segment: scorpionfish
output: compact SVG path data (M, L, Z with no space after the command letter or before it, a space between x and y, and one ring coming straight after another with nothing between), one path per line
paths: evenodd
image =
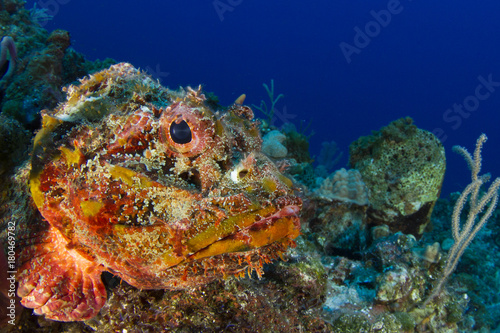
M260 277L264 264L280 257L299 235L301 200L295 193L292 181L281 173L270 159L260 152L261 142L258 126L249 107L235 104L223 110L199 88L168 90L143 72L126 63L121 63L82 79L79 84L64 88L68 98L54 110L42 112L42 128L35 137L29 179L29 188L35 205L42 217L20 253L18 275L18 294L23 305L50 319L62 321L86 320L95 316L106 302L107 292L101 276L105 270L140 289L180 289L202 285L214 279L249 274L255 270Z

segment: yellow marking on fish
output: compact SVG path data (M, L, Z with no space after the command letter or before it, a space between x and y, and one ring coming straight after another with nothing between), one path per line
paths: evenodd
M80 207L82 210L83 214L87 217L91 217L97 215L102 207L105 205L101 202L90 200L86 201L84 201L80 203Z

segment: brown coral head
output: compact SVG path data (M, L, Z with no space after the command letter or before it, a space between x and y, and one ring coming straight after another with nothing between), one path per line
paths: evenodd
M176 155L180 155L188 157L199 155L207 149L212 141L215 131L214 125L215 121L212 113L207 107L191 107L183 102L178 102L166 108L163 112L160 119L161 139L166 146L166 152L172 152Z

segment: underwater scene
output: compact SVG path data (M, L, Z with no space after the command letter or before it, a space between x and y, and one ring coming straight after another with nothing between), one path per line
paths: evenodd
M479 3L470 1L376 0L370 2L226 0L195 1L0 0L0 332L381 332L500 332L500 138L500 2L489 0Z

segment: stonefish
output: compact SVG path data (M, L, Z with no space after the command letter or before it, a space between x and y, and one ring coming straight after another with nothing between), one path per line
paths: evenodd
M29 233L29 239L20 253L18 275L18 294L23 305L51 319L63 321L86 320L96 315L107 299L106 289L100 275L106 270L139 289L173 289L197 286L214 279L232 275L241 276L254 270L260 275L264 264L280 256L300 233L299 212L302 201L294 195L292 184L260 150L261 138L250 108L236 104L225 110L218 110L200 89L168 90L129 64L121 63L83 79L79 85L67 87L67 101L51 112L44 111L42 128L35 137L29 184L32 198L43 218Z

